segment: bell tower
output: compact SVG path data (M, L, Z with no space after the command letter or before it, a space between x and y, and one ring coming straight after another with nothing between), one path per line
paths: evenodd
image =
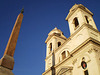
M45 42L47 44L46 57L45 61L46 65L45 66L45 70L50 69L55 65L55 56L54 51L55 53L56 49L60 47L60 45L62 45L65 41L67 39L63 34L63 32L55 27L48 35L48 36Z
M70 32L71 35L79 29L82 25L86 24L91 26L95 29L97 30L97 28L94 21L92 15L93 17L93 13L86 8L86 7L81 4L75 4L70 10L68 16L66 17L66 21L67 20L69 24Z
M46 56L50 56L49 55L52 51L57 49L66 39L66 37L62 34L64 33L55 27L48 35L48 36L45 42L47 45L47 51Z
M24 9L23 8L20 14L19 14L16 21L11 34L9 40L8 39L8 44L7 45L3 56L0 60L0 75L14 75L12 72L14 65L14 60L13 56L14 56L15 49L17 42L18 37L21 25L22 22Z

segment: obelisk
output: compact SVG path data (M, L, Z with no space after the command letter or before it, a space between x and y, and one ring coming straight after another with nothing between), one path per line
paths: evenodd
M22 22L24 9L23 8L20 14L19 14L17 18L14 26L9 39L8 42L8 44L7 45L3 56L0 60L0 75L14 75L12 72L14 65L14 58L13 58L16 46L19 33L21 25Z

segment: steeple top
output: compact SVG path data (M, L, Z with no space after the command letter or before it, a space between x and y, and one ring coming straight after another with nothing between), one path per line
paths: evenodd
M49 33L47 38L45 42L46 43L47 43L49 39L53 36L56 36L64 39L68 39L63 35L63 32L59 29L56 27L51 31L49 32L51 33Z
M67 15L66 20L68 20L73 13L79 8L83 10L93 16L93 13L87 9L84 5L80 4L75 4L75 6L74 4L70 10L69 9L69 14Z
M60 34L60 35L64 33L56 27L47 35L59 34Z
M73 5L73 6L70 10L70 12L78 8L81 8L86 9L84 8L86 7L81 4L77 4Z

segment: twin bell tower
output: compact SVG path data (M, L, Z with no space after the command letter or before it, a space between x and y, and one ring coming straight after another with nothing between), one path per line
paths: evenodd
M81 4L75 4L69 11L68 16L67 14L66 20L68 21L69 25L70 33L70 37L68 38L65 37L62 31L56 28L55 28L49 33L47 38L45 42L47 46L46 51L45 68L45 72L41 75L100 75L100 33L97 28L93 19L93 13L86 8L86 7Z

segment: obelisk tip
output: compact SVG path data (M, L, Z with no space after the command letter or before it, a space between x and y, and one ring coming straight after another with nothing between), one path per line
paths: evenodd
M24 13L24 8L22 8L21 13Z

